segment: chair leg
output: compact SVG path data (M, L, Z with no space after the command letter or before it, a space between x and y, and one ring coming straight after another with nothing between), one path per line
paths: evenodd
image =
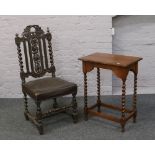
M38 129L41 136L43 133L43 126L41 121L42 117L41 107L40 106L41 102L40 101L36 101L37 108L36 115L36 119L38 123L37 126Z
M76 97L76 93L73 93L72 96L72 111L73 109L72 114L73 122L76 123L78 122L78 113L77 106Z
M29 113L28 108L28 103L27 94L26 93L22 93L24 94L24 104L25 108L24 115L26 120L29 120L29 118L27 114Z
M58 104L56 98L52 99L54 100L53 108L57 108L58 106Z

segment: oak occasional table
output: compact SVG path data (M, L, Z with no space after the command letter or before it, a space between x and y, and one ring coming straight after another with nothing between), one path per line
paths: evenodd
M136 122L137 110L136 106L137 98L137 82L138 66L138 62L143 59L139 57L127 56L110 54L102 53L95 53L90 55L79 58L82 62L83 71L84 75L84 108L85 120L88 120L88 114L101 117L102 118L110 120L121 124L122 130L123 133L125 130L125 125L128 120L132 118L133 118L133 122ZM111 105L113 104L102 103L100 97L100 68L112 70L115 75L122 80L122 91L121 106ZM88 108L87 101L87 73L93 70L95 68L97 68L97 103L89 107ZM134 85L133 102L132 109L128 109L125 107L126 87L126 81L129 71L132 71L134 75ZM113 110L116 110L121 112L121 117L117 117L110 114L108 114L101 112L101 107L109 108ZM94 109L97 108L97 110Z

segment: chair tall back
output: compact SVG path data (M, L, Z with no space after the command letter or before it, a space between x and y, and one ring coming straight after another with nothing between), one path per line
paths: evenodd
M28 25L24 30L21 37L17 34L16 33L15 42L17 46L19 63L20 67L20 74L22 82L23 83L25 83L25 78L31 76L35 78L41 77L47 73L52 73L52 77L55 77L55 68L53 59L52 42L51 44L52 37L51 32L50 34L48 27L47 29L47 33L46 33L37 25ZM49 57L48 55L49 53Z

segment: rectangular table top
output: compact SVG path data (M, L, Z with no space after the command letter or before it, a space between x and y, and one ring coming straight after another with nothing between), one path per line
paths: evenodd
M85 62L100 63L100 64L109 65L121 67L127 67L143 59L140 57L129 56L119 55L114 54L102 53L92 53L94 54L90 54L90 55L79 58L79 60L81 60Z

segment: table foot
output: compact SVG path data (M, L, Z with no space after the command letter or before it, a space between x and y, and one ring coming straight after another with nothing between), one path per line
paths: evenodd
M84 108L84 120L87 121L88 121L88 115L87 108Z
M100 106L98 106L97 111L97 112L101 112L101 110Z
M133 117L133 123L136 123L137 113L135 113Z
M122 133L125 132L125 124L121 124L121 131Z

